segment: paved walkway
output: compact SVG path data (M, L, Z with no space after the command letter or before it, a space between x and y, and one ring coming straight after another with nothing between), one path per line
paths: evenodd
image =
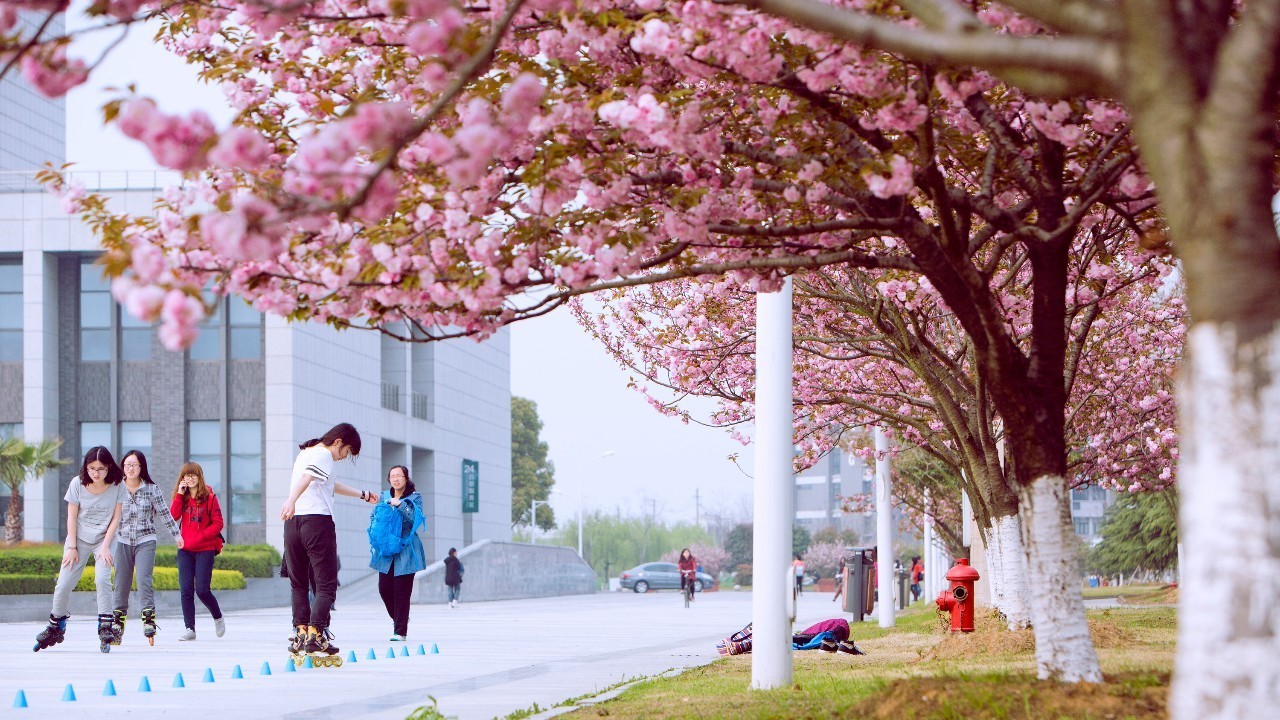
M432 695L445 715L463 720L487 720L538 704L543 710L572 697L593 693L625 679L704 664L716 658L714 642L741 628L750 618L751 594L730 592L706 593L688 610L677 593L619 593L466 604L454 609L436 605L413 606L407 657L386 658L390 625L380 602L360 592L340 594L333 629L344 658L353 649L359 661L335 669L320 668L286 672L287 609L246 610L227 614L227 635L216 639L210 618L198 603L197 642L177 643L181 620L163 617L156 647L146 645L138 619L130 617L123 644L105 655L99 652L93 619L73 617L64 643L38 653L30 652L40 623L0 623L0 717L50 718L89 714L94 717L271 718L404 718ZM801 597L799 627L838 614L826 594ZM11 709L18 690L24 690L28 709ZM67 684L73 684L76 702L62 701ZM107 680L112 680L117 696L103 696ZM149 680L151 693L138 692L143 676ZM172 687L180 672L186 687ZM260 675L264 662L269 664L271 676ZM237 664L245 677L231 678ZM202 681L208 668L215 682ZM429 654L416 655L420 644ZM372 648L378 659L366 659Z

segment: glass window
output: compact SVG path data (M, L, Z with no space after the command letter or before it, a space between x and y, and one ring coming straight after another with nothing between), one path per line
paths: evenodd
M22 287L21 266L17 264L0 264L0 362L22 362L22 325L23 319L22 304L23 300Z
M192 360L221 360L222 333L225 300L214 294L206 291L204 299L206 303L215 302L213 313L200 324L200 331L196 339L188 349L188 357Z
M188 426L188 439L189 459L201 465L206 482L214 492L225 498L222 462L222 445L219 421L189 421Z
M121 357L124 360L146 361L151 359L152 338L153 330L151 324L133 317L127 310L117 305L120 319Z
M231 359L256 359L262 357L262 336L263 316L243 299L233 297L228 299L229 310L228 315L230 330L229 355Z
M4 440L15 437L20 438L24 437L23 432L24 428L23 423L0 423L0 440Z
M129 421L120 423L120 449L121 457L116 460L123 459L123 454L131 450L139 450L150 459L152 447L152 430L151 423L144 421L139 422Z
M96 446L111 447L111 424L107 422L81 422L80 427L80 453L81 459L92 448Z
M232 494L231 523L260 523L264 521L263 502L262 445L262 422L257 420L230 421L230 482Z
M106 280L102 275L101 269L87 261L80 266L80 361L108 361L111 357L111 344L110 340L111 316L114 305Z

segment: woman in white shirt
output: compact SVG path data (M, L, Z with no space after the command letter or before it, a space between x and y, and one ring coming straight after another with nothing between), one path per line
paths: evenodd
M358 498L374 505L378 500L377 493L360 490L335 481L332 477L334 463L360 454L361 440L358 431L350 423L340 423L319 438L302 443L293 469L289 496L280 513L284 526L285 561L290 579L292 602L292 621L295 631L289 647L296 663L301 664L303 654L314 654L323 665L327 656L336 656L340 650L329 642L330 613L336 596L338 565L336 530L333 519L334 494ZM315 602L308 600L309 576L315 580Z

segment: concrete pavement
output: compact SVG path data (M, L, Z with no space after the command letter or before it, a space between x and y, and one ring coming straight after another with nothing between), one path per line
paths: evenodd
M161 630L156 647L146 645L138 619L129 619L123 644L108 654L99 653L94 619L73 616L64 643L36 654L31 651L40 623L0 624L0 716L54 719L89 713L96 717L277 718L403 718L433 696L446 717L485 720L537 705L545 710L569 698L597 692L623 680L714 661L716 641L741 628L750 619L751 593L719 592L702 594L689 610L675 591L638 595L628 592L463 604L455 609L437 605L414 605L411 614L408 657L386 658L391 625L380 602L363 587L340 594L332 628L344 657L353 649L359 661L340 667L286 671L289 611L281 608L228 612L226 636L215 638L211 619L198 603L197 642L177 643L182 621L171 616L160 618ZM826 593L802 596L797 627L840 614ZM28 708L15 710L11 706L19 689L24 691ZM62 701L67 684L73 684L76 702ZM103 696L106 681L112 680L117 696ZM138 692L143 675L150 681L151 693ZM413 655L422 644L429 654L434 643L440 654ZM231 679L234 666L239 665L244 679ZM186 687L172 687L179 672ZM259 675L265 661L273 674ZM208 668L215 682L201 681ZM371 648L378 659L366 659Z

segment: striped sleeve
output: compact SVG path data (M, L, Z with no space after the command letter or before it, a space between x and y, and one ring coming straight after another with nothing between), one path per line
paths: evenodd
M172 514L167 503L166 503L163 495L157 486L152 485L147 488L152 494L154 501L153 505L156 515L161 517L172 534L176 539L180 534L180 528Z
M329 475L327 471L314 464L309 464L304 467L304 473L310 475L323 483L329 479Z

